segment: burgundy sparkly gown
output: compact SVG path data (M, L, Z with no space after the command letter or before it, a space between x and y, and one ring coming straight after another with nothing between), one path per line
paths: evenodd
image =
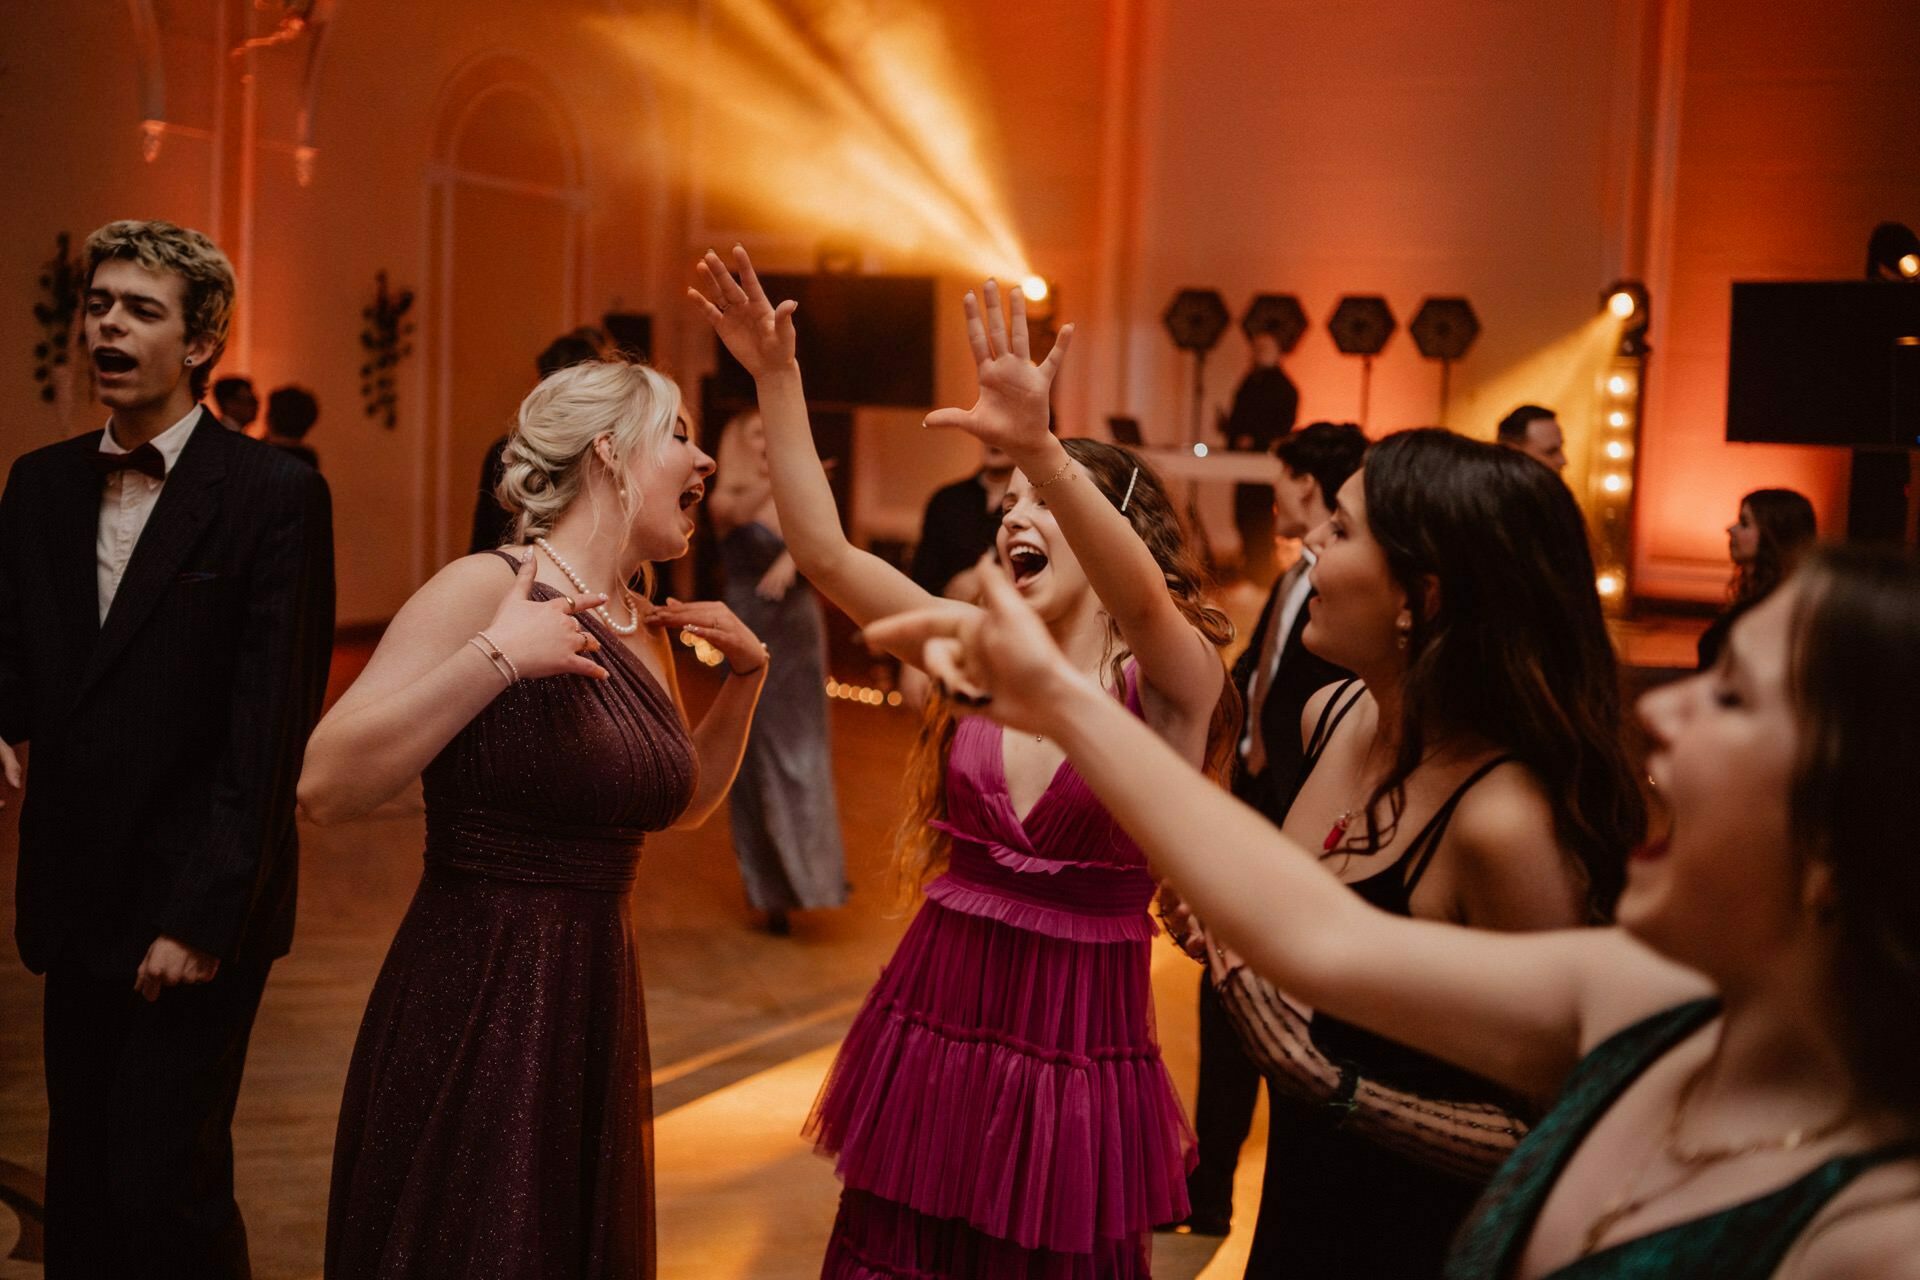
M548 1277L623 1280L654 1275L650 1084L642 999L625 902L646 833L669 825L691 801L697 767L690 740L671 697L596 616L582 617L601 643L608 681L568 676L526 681L506 690L450 742L425 770L426 871L374 987L348 1073L334 1155L324 1274L336 1280L531 1280Z

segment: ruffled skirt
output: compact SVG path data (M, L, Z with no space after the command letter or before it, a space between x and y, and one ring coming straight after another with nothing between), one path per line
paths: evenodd
M1042 932L969 910L971 896L942 894L936 885L849 1032L806 1127L820 1151L833 1154L846 1190L822 1275L849 1278L965 1276L1071 1280L1147 1275L1151 1226L1186 1216L1185 1175L1193 1160L1193 1137L1162 1063L1152 1021L1146 917L1117 941L1089 941Z

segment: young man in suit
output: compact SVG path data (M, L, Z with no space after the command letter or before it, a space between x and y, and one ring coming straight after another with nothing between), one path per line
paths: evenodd
M1249 644L1231 672L1246 704L1245 726L1236 753L1231 784L1233 793L1279 826L1294 797L1303 761L1301 722L1305 705L1315 691L1349 674L1306 650L1301 641L1310 595L1311 554L1303 547L1301 557L1274 583ZM1195 1118L1200 1160L1188 1181L1192 1213L1178 1228L1195 1234L1226 1235L1231 1217L1233 1176L1257 1100L1259 1072L1242 1051L1238 1036L1205 974L1200 979L1201 1054ZM1273 492L1277 536L1296 540L1327 520L1337 490L1359 466L1368 442L1353 424L1315 423L1285 436L1275 448L1282 475Z
M271 962L290 947L296 883L295 782L325 688L334 615L330 499L319 473L277 450L227 429L199 403L228 331L235 282L227 260L206 236L165 223L120 221L97 230L86 243L85 337L101 401L112 411L106 428L32 452L15 462L0 501L0 739L33 745L20 830L15 937L28 968L44 975L44 1047L49 1106L45 1256L48 1276L246 1277L246 1234L233 1196L230 1127L251 1027ZM0 762L15 787L20 769L9 744Z

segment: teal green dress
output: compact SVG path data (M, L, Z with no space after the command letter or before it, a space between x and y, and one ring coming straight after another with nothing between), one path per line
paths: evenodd
M1578 1064L1557 1104L1525 1138L1495 1176L1461 1230L1444 1272L1448 1280L1493 1280L1510 1275L1531 1234L1535 1219L1568 1160L1599 1118L1647 1067L1718 1014L1718 1001L1701 1000L1664 1011L1625 1029L1598 1046ZM1916 1153L1913 1144L1901 1144L1832 1159L1776 1191L1714 1213L1606 1247L1551 1273L1550 1280L1765 1280L1773 1275L1798 1236L1835 1194L1866 1169Z

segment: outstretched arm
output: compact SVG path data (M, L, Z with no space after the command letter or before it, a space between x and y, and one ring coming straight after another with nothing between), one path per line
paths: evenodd
M1526 1131L1527 1125L1515 1112L1487 1102L1454 1101L1411 1093L1355 1073L1326 1057L1312 1042L1308 1015L1230 954L1209 964L1210 976L1249 1056L1272 1086L1310 1104L1325 1107L1341 1126L1433 1168L1469 1179L1484 1180L1506 1159Z
M869 626L873 641L924 645L930 672L986 703L996 721L1055 739L1102 801L1220 942L1240 953L1255 972L1314 1007L1480 1074L1525 1097L1546 1097L1555 1092L1583 1049L1587 1015L1607 988L1637 992L1660 1002L1699 994L1698 980L1612 929L1505 935L1389 915L1365 903L1310 854L1280 834L1257 812L1222 791L1064 659L1037 618L997 567L983 562L979 572L988 607L960 620L926 612Z
M725 345L754 378L765 428L773 494L787 544L802 575L861 626L877 618L933 604L935 599L886 562L850 544L841 527L830 486L815 449L795 350L794 301L771 305L744 249L736 245L734 253L738 282L711 251L698 265L703 287L688 291ZM895 655L917 663L918 651Z
M965 299L968 338L978 370L979 395L971 410L943 409L927 416L927 426L958 428L1008 452L1057 521L1101 603L1139 663L1144 683L1181 724L1205 726L1210 717L1226 674L1218 654L1185 618L1167 591L1165 575L1127 517L1106 498L1049 429L1049 394L1074 332L1072 324L1063 328L1054 347L1037 366L1032 360L1024 296L1016 286L1009 295L1010 324L1003 318L999 287L991 279L983 286L984 305L970 292Z

